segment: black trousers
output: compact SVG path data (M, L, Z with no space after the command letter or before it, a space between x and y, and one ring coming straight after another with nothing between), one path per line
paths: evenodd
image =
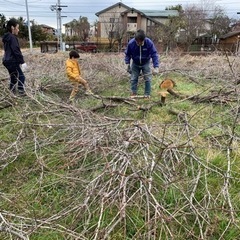
M10 76L10 82L9 89L14 93L16 93L17 88L19 90L17 91L21 94L23 94L25 91L24 85L25 81L25 76L20 66L20 64L12 63L3 63L3 64L7 69Z

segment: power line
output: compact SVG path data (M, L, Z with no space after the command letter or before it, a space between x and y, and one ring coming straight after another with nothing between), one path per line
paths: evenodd
M71 0L72 1L61 0L69 3L71 2L69 7L68 5L68 11L60 11L71 18L77 18L80 16L84 16L93 21L98 18L95 13L103 10L115 4L112 4L102 3L99 1L96 3L92 3L92 1L77 0L75 1ZM54 19L55 16L46 6L47 1L41 0L35 1L37 0L30 0L29 7L29 11L33 19L36 18L40 21L48 19ZM14 14L12 15L20 16L25 13L24 9L22 8L24 5L21 0L16 1L12 0L1 0L1 13L8 16ZM173 4L163 0L163 1L156 3L156 1L151 0L146 2L145 0L144 1L136 0L134 4L130 4L124 3L123 4L130 7L133 5L135 6L139 5L139 7L134 7L140 11L144 9L144 4L149 7L156 10L159 9L159 11L164 10L168 5L174 6L178 4ZM225 4L216 4L216 6L221 6L223 9L223 5L227 16L236 17L236 8L232 8L239 3L239 0L235 1L231 0ZM194 1L183 0L181 5L183 6L187 3L197 5ZM12 6L18 5L19 6L17 11L13 11L12 9L16 9ZM215 10L208 9L206 11L210 14ZM226 12L226 6L230 6ZM79 8L79 12L75 10Z

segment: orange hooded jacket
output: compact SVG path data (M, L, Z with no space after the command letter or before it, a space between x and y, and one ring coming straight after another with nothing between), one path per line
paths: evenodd
M79 64L77 60L69 59L67 59L66 62L66 72L67 76L70 81L74 81L75 80L81 76L81 72Z

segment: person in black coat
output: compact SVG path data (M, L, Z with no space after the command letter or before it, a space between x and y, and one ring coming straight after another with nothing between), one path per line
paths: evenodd
M25 89L24 85L25 81L25 76L23 72L26 67L26 65L22 52L21 52L17 36L19 32L19 25L16 19L13 18L8 21L6 26L7 30L2 39L2 40L4 47L3 65L6 67L9 73L10 77L10 90L13 94L17 94L16 93L17 88L20 95L25 95Z

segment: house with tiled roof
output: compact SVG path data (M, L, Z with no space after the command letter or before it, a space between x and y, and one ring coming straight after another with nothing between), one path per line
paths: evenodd
M137 29L143 29L148 36L148 33L158 26L160 26L167 23L171 16L178 16L178 10L140 10L130 7L126 5L121 2L119 2L107 8L100 11L95 14L98 18L97 37L101 39L107 39L111 36L124 32L125 37L127 42L133 35Z

